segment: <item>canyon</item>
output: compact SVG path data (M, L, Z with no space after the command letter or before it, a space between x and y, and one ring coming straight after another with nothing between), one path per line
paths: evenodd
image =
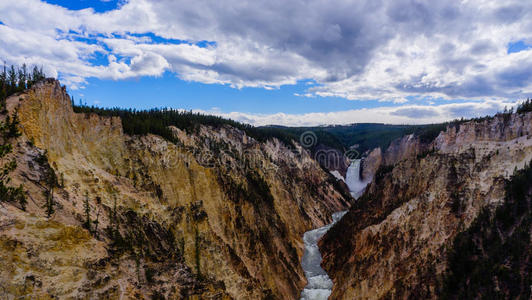
M126 134L121 117L74 112L70 96L56 79L45 79L27 90L9 97L1 121L16 115L21 136L6 139L13 149L2 161L14 160L17 166L9 176L11 185L23 187L27 203L0 201L0 297L7 299L24 298L49 299L288 299L373 299L440 298L451 281L452 251L465 235L487 240L481 217L511 204L508 188L515 173L526 168L532 157L532 112L504 113L480 119L450 123L434 135L408 134L391 142L387 147L370 149L349 164L343 160L334 168L325 167L330 158L316 157L296 140L291 143L272 137L260 140L233 126L200 124L191 129L170 125L171 140L155 134ZM523 216L514 228L530 229ZM511 290L501 283L501 290L510 295ZM514 233L513 227L502 236L511 237Z

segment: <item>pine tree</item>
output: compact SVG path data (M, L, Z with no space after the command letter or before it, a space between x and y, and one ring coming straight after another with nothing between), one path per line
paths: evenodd
M11 65L11 67L8 73L9 90L8 94L12 94L16 92L17 80L17 74L13 65Z
M3 71L0 75L0 111L3 113L5 110L5 100L7 97L7 71L5 63L4 62Z
M85 192L84 204L85 218L84 227L91 232L91 225L90 212L90 208L88 192Z
M196 273L198 278L201 278L200 263L200 239L198 230L196 227L195 232L195 255Z
M15 138L20 136L21 134L19 130L19 126L20 122L18 117L18 113L19 112L15 111L11 118L9 115L6 118L6 127L7 131L5 133L7 138Z
M516 112L519 113L532 112L532 100L530 99L528 99L519 105L518 106Z
M54 209L55 203L53 197L53 187L52 185L49 189L44 192L44 194L46 198L46 211L45 209L48 218L50 218L56 210Z
M17 90L18 92L23 91L26 89L27 72L27 68L25 64L24 65L23 63L22 68L18 69L18 77Z
M94 229L93 232L98 240L99 236L98 232L99 220L100 210L99 208L96 215L96 219L92 221L94 225Z

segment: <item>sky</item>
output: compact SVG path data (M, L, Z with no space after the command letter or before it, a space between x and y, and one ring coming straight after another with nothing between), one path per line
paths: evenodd
M256 125L275 124L293 126L372 122L402 124L434 123L463 117L467 118L493 114L532 96L532 1L463 0L459 1L385 0L252 0L105 0L1 0L0 5L0 58L8 64L41 65L47 74L60 80L77 101L90 105L144 109L158 107L169 107L213 114Z

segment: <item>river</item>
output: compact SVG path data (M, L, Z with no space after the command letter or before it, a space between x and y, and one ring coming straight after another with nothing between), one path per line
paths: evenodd
M337 222L348 212L346 211L341 211L332 214L332 223L322 227L305 232L303 238L305 248L302 260L302 267L308 282L301 294L301 300L327 300L332 291L333 283L325 271L321 267L322 258L317 244L321 237ZM363 192L368 183L360 179L360 170L361 160L357 159L352 162L347 171L345 181L352 195L356 200Z

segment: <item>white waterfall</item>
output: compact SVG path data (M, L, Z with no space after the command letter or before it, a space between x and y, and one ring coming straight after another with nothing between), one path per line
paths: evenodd
M369 182L370 181L364 181L360 179L360 175L361 159L353 160L347 171L346 176L346 183L350 191L352 196L356 199L363 193L365 189Z

